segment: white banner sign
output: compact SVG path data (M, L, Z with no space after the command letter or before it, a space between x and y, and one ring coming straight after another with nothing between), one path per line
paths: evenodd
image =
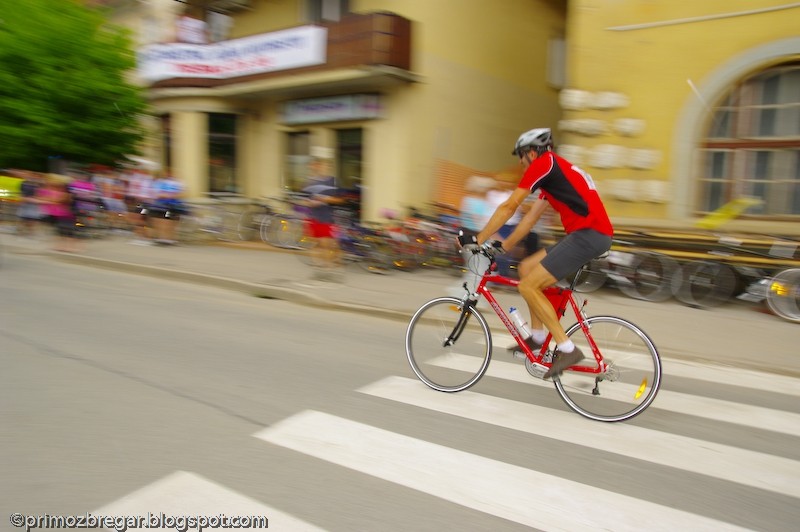
M358 94L288 101L283 105L283 123L291 125L300 124L380 118L382 111L380 97L376 94Z
M290 29L211 44L201 45L176 43L151 45L141 48L138 53L138 73L141 79L151 83L169 78L208 78L221 79L322 64L326 61L327 28L312 26L304 26Z

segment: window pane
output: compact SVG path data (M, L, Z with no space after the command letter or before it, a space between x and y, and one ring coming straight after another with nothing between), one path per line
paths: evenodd
M780 79L780 75L776 74L765 78L763 81L761 103L768 105L778 103L778 92Z
M702 211L707 212L711 212L719 208L725 203L724 183L717 181L707 181L704 186L704 195L706 199L704 207Z
M712 124L711 137L714 138L728 138L732 137L733 111L726 109L719 109L714 117Z
M775 129L776 109L772 108L768 108L760 110L758 133L758 135L766 137L770 136L774 136Z
M284 169L284 178L283 187L288 190L293 191L300 191L303 187L307 178L310 158L310 134L306 131L301 132L295 132L287 134L287 154Z
M790 204L790 210L789 214L800 215L800 150L797 150L794 158L794 177L789 196L791 199Z
M717 179L722 179L727 177L728 161L728 153L726 152L716 151L718 152L711 152L709 163L711 163L706 173L708 178Z
M236 114L210 113L208 124L209 182L209 193L241 193L236 174L236 130L237 118Z
M749 209L745 215L776 216L800 215L800 114L800 61L772 67L748 79L742 80L727 93L714 111L713 118L708 125L708 135L704 143L702 175L698 176L700 191L697 204L699 210L712 210L739 196L753 196L763 200L762 205Z

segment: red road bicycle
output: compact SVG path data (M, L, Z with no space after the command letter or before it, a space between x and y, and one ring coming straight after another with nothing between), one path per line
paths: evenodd
M587 357L552 380L559 395L572 410L589 419L607 422L625 421L641 413L654 401L661 383L662 365L655 345L643 330L627 320L612 316L587 316L584 310L586 300L579 304L574 294L574 289L583 267L575 275L569 286L554 285L543 291L562 319L569 308L577 320L565 332ZM477 383L487 371L492 355L492 336L489 324L477 306L480 297L484 298L516 341L515 356L524 359L525 368L534 378L542 378L552 362L551 335L540 350L533 353L489 289L489 284L517 287L520 281L496 273L495 252L488 244L472 250L473 256L467 261L471 271L482 276L473 292L464 283L465 297L439 297L426 302L412 317L407 329L405 341L407 357L413 371L420 380L432 389L443 392L456 392L465 390Z

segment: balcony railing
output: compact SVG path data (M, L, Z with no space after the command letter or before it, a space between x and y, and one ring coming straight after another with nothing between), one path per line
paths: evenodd
M350 14L338 22L327 22L319 25L327 29L327 36L325 62L321 64L226 78L174 77L158 81L152 84L152 88L181 87L215 87L232 84L273 78L297 73L320 72L364 66L385 66L407 71L411 70L411 21L396 14L383 12L368 14Z

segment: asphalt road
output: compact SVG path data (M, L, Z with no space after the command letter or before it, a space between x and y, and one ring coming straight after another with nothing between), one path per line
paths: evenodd
M788 530L800 519L800 403L799 379L676 361L666 366L662 393L648 412L628 423L611 425L591 422L568 411L549 384L532 383L520 366L518 379L491 370L513 370L513 360L498 353L488 376L471 391L452 395L434 393L413 380L403 352L404 324L393 320L322 310L210 288L56 262L47 256L6 255L0 277L0 422L2 426L2 510L7 515L154 515L268 516L270 529L384 530L663 529L725 529Z

